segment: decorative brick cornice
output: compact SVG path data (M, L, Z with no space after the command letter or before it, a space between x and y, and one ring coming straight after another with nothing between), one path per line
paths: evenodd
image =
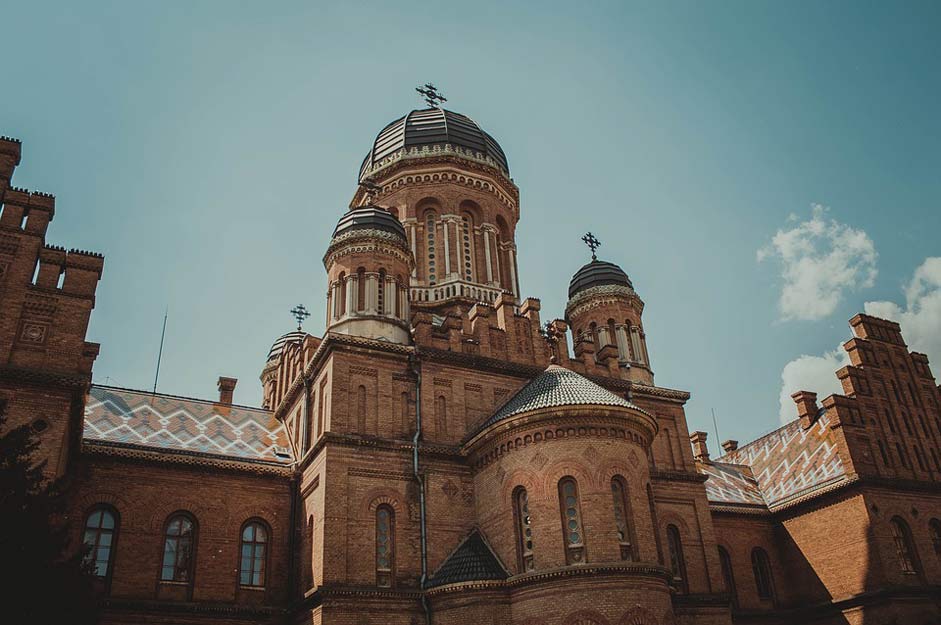
M651 480L670 481L686 481L690 482L703 483L707 481L708 477L697 472L691 472L664 470L651 470L650 474Z
M65 388L84 391L91 382L91 376L86 374L60 373L9 366L0 366L0 381L19 383L36 386Z
M288 615L288 610L284 608L244 605L227 603L161 601L134 599L125 599L109 597L99 601L99 605L106 611L144 612L149 613L178 613L223 616L249 620L257 623L259 617L267 618Z
M241 459L183 450L155 449L127 443L83 439L81 450L83 454L114 457L149 463L172 464L212 468L224 471L232 471L287 478L293 477L294 471L290 466L261 460Z
M340 258L355 253L384 254L407 264L410 270L414 267L414 260L407 241L398 234L378 229L354 229L345 232L332 239L323 258L324 266L329 267Z
M631 306L641 312L644 306L643 302L632 288L624 285L608 284L590 287L577 293L568 301L565 311L566 319L579 315L586 311L606 304L627 301Z

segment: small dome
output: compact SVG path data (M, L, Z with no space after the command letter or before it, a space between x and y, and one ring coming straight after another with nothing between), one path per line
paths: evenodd
M302 342L308 333L301 330L296 330L285 334L278 338L273 344L269 352L267 360L270 361L280 356L288 344L296 342Z
M333 238L350 231L364 229L381 230L400 235L403 240L407 240L405 228L398 219L386 210L375 206L364 206L349 211L340 219L333 233Z
M570 282L568 293L569 298L582 291L595 286L606 285L620 285L633 288L631 281L625 272L615 264L603 261L594 260L585 265L576 272Z
M490 159L505 173L509 173L507 159L501 147L491 135L481 129L479 125L467 116L439 108L415 110L387 125L377 136L361 167L360 180L365 178L370 168L401 149L418 148L425 146L441 146L448 144L479 153Z

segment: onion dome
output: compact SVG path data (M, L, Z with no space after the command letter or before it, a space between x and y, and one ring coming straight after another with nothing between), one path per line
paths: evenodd
M298 342L302 342L308 333L299 329L285 334L278 338L273 344L269 352L267 360L269 362L277 358L281 355L288 344Z
M340 219L333 233L334 239L346 233L358 230L379 230L399 235L403 239L407 239L405 228L397 218L386 210L375 206L364 206L349 211Z
M507 159L501 147L491 135L481 129L479 125L467 116L440 108L433 108L421 110L414 110L390 123L378 134L371 149L364 160L360 172L360 180L364 180L372 169L386 158L401 151L446 145L465 150L495 166L505 174L509 174Z
M592 287L604 285L618 285L633 288L631 281L625 272L618 266L609 262L593 260L577 271L571 279L568 291L568 295L570 299L578 293Z

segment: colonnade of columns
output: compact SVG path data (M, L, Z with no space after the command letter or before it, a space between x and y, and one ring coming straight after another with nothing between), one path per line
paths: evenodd
M614 337L611 336L611 325L602 325L595 328L596 336L591 336L591 340L596 340L599 348L608 345L616 345L618 350L618 359L622 362L633 362L649 366L649 358L647 352L645 336L639 326L627 324L614 324Z
M392 276L379 272L361 272L347 275L343 274L331 285L329 306L331 322L358 315L383 316L409 321L409 299L408 290L405 284L401 284Z

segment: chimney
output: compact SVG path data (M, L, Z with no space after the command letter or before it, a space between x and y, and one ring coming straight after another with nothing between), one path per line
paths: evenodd
M231 405L233 400L233 394L238 380L235 378L220 376L217 384L219 391L219 404Z
M791 395L793 400L797 406L798 414L803 429L809 429L817 419L817 415L819 411L817 404L817 393L806 391L798 391Z
M694 459L704 463L709 463L709 454L706 441L707 439L707 432L697 431L690 434L690 441L692 445Z
M726 454L732 453L738 449L738 441L729 439L722 443L721 444L722 448Z

